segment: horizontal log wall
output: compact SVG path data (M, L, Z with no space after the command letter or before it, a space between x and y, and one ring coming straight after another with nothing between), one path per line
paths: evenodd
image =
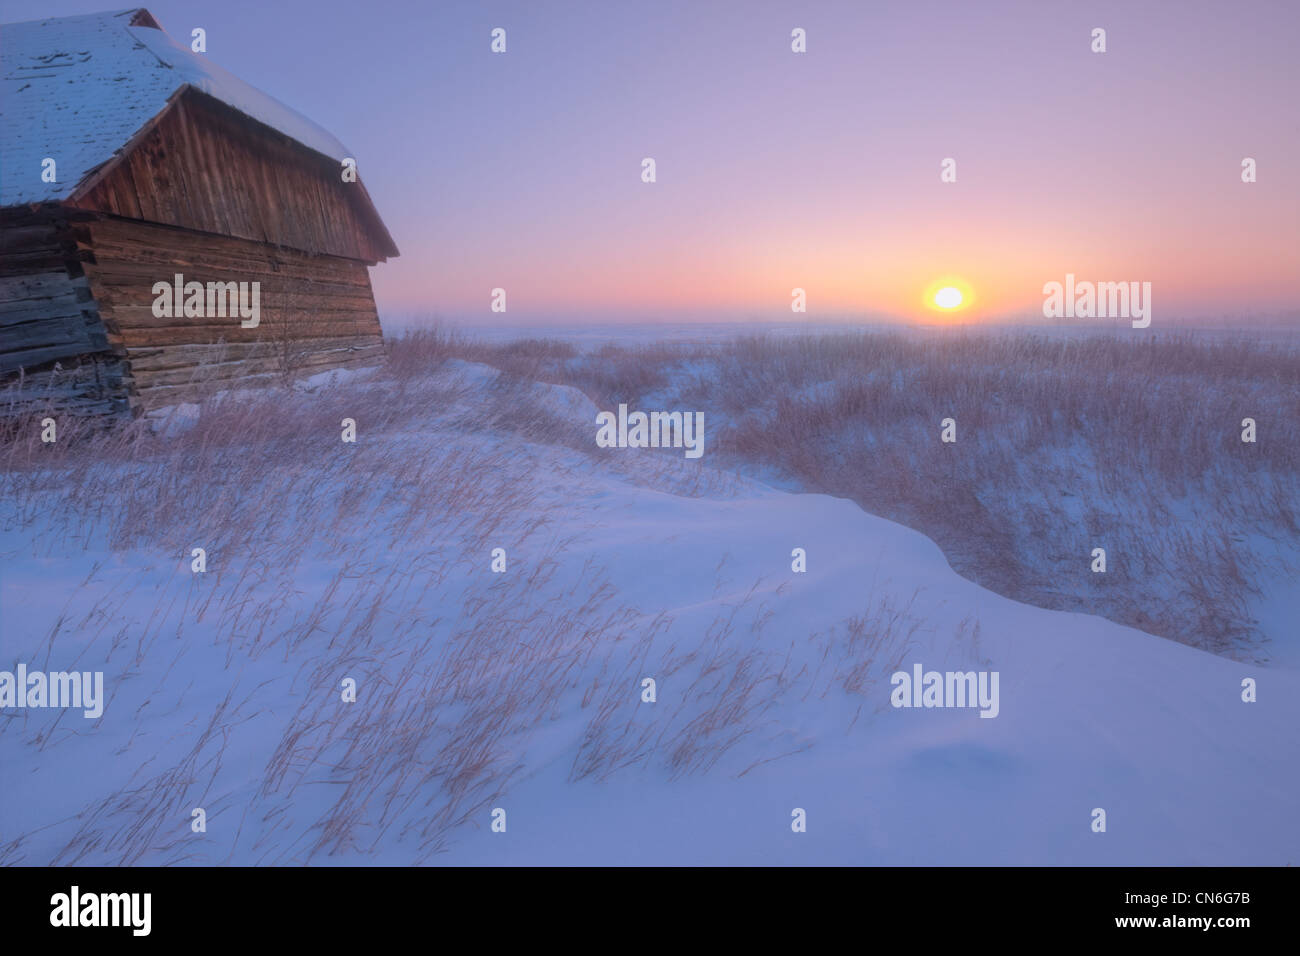
M203 93L188 89L127 149L126 155L72 204L79 207L115 215L374 263L397 253L361 182L343 183L339 164L248 118Z
M126 372L121 356L113 354L82 267L71 220L58 206L44 206L0 209L0 416L20 415L54 408L71 409L82 414L125 414L128 408Z
M83 266L111 347L128 360L135 404L144 409L197 399L218 389L285 381L324 369L375 363L382 357L382 335L365 262L324 255L312 255L240 239L221 237L121 219L103 219L77 225L73 231L86 261ZM186 282L260 282L260 320L257 328L242 328L240 317L184 317L180 302L171 316L154 316L154 283L171 283L178 272Z
M69 412L81 416L130 417L131 405L125 364L116 356L105 353L94 353L23 369L7 376L0 388L0 418L22 417Z
M23 207L0 211L0 374L109 348L78 258L70 223L58 216L56 209Z

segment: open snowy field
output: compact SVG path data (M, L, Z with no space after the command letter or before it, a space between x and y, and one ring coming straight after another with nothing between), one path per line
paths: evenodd
M672 449L596 448L596 405L576 388L535 383L453 358L431 374L393 367L318 390L233 396L151 433L143 427L103 438L71 430L53 447L34 440L9 447L0 526L0 669L103 672L102 715L33 707L0 711L0 863L913 864L1291 864L1299 860L1300 667L1280 648L1267 663L1242 663L1092 615L1042 609L998 595L955 573L931 539L840 497L781 489ZM996 673L983 706L897 707L893 673ZM356 443L341 441L343 419L355 421ZM1243 702L1244 679L1255 681L1256 702Z

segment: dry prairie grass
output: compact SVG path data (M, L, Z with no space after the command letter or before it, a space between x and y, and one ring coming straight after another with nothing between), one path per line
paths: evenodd
M1262 635L1250 610L1262 577L1294 575L1300 552L1300 357L1293 346L1176 334L1139 340L1103 336L1055 339L1030 334L849 332L778 337L751 336L711 345L612 346L583 354L561 343L517 342L507 347L466 344L463 353L504 368L529 355L528 375L578 386L604 409L621 402L706 411L712 454L738 469L760 468L813 491L851 497L867 510L920 530L938 543L958 572L999 593L1047 608L1090 612L1220 654L1250 658L1261 652ZM1258 443L1240 442L1241 421L1248 416L1259 423ZM957 420L957 444L939 442L940 420ZM1107 549L1107 574L1090 572L1092 548Z
M528 401L533 383L519 375L477 389L429 374L456 351L446 338L430 334L393 350L390 368L370 379L313 393L284 389L212 398L189 427L173 431L142 420L111 430L63 417L57 444L43 445L34 431L11 431L0 446L3 531L28 535L16 560L96 555L85 579L68 593L39 650L43 661L104 669L117 732L113 761L131 770L122 784L87 783L82 809L33 828L0 833L0 864L310 863L383 854L416 863L435 859L464 827L482 826L490 810L529 767L529 740L558 720L572 736L571 782L636 770L676 777L719 769L742 741L760 754L728 769L737 774L809 746L789 739L770 713L787 700L822 701L830 692L863 698L907 632L906 616L879 601L839 629L805 637L770 626L781 591L762 584L732 592L722 580L703 637L667 610L630 606L589 557L575 569L573 513L592 460L632 481L687 496L730 496L734 479L666 454L629 464L594 449L590 421L572 422ZM45 766L56 764L89 732L46 712L27 711L0 724L0 740ZM643 708L639 680L654 673L674 706ZM499 545L511 554L511 574L487 574L488 552ZM796 666L792 648L805 640L817 647L818 667ZM358 702L342 705L338 689L344 676L358 681ZM343 417L358 422L358 445L338 441ZM209 833L190 833L193 807L207 810ZM208 573L189 573L194 546L206 548Z

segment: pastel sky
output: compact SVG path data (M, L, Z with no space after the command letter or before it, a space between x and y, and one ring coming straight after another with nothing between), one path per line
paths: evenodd
M857 317L930 319L923 296L941 278L956 277L970 293L963 319L990 320L1041 314L1043 283L1065 278L1150 281L1156 318L1296 317L1300 264L1300 2L1068 2L753 2L276 2L159 0L147 6L176 39L203 25L215 61L316 120L347 144L403 255L371 271L382 316L492 321L490 291L506 288L510 321L623 321L764 318L791 320L791 288L807 289L809 320ZM105 9L111 3L47 1L38 13L55 16ZM31 4L4 1L2 20L32 19ZM499 56L489 49L492 27L506 28L509 51ZM1241 183L1242 158L1258 160L1258 183ZM790 52L794 27L807 30L807 54ZM656 159L657 183L641 182L642 157ZM956 159L957 183L939 181L943 158ZM1107 53L1090 51L1094 27L1107 30Z

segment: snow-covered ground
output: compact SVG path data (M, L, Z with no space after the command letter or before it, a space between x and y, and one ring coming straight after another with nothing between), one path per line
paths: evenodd
M451 361L432 379L438 391L406 398L421 414L361 432L357 445L340 446L335 428L299 468L282 448L258 485L231 485L211 469L168 479L193 498L194 514L108 520L52 477L47 501L14 494L0 522L0 668L104 670L107 705L97 721L72 712L5 709L0 717L0 863L910 864L1289 864L1299 861L1300 668L1247 666L1091 616L1043 610L996 596L955 574L930 539L836 497L786 492L667 452L594 448L596 407L578 391L557 386L500 386L487 368ZM998 716L986 720L976 708L892 708L890 674L924 670L998 672ZM96 478L131 501L176 493L159 475L122 464ZM554 425L529 432L473 427L490 410L526 409ZM191 572L191 548L211 542L206 573ZM217 519L261 520L242 538ZM1242 702L1242 679L1257 681L1258 702ZM356 703L341 700L343 679L357 680ZM806 551L807 573L791 571L794 548ZM193 809L206 810L206 833L192 831ZM338 386L387 394L383 381ZM506 572L493 573L493 548L505 549ZM1106 832L1093 832L1094 808L1106 810ZM643 679L654 678L657 700L643 702ZM806 833L791 829L795 809L806 812Z

